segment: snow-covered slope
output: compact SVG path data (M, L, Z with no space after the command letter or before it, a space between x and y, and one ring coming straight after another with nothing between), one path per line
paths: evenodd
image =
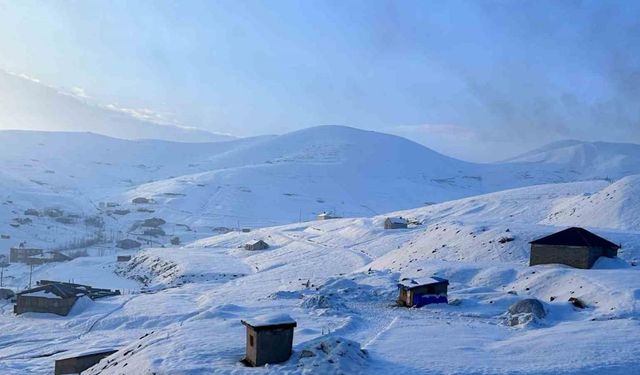
M562 201L556 205L544 222L549 224L570 226L581 225L605 228L640 231L640 175L632 175L619 180L594 194L587 194Z
M23 129L57 131L87 131L125 139L160 139L187 142L211 142L233 139L229 136L217 134L193 128L182 127L154 122L148 111L130 110L92 104L83 98L57 90L32 79L9 73L0 70L0 129Z
M637 173L640 162L640 145L634 144L599 142L588 142L568 140L553 143L511 159L507 162L528 163L536 165L546 165L553 169L565 171L569 176L578 176L582 179L589 179L602 178L617 179L628 175Z
M369 373L464 374L624 374L638 372L640 284L639 269L640 233L591 228L597 233L623 245L619 259L601 259L591 271L551 265L528 267L528 241L562 228L541 224L560 202L609 188L605 181L534 186L473 197L394 213L421 223L405 229L384 230L382 224L387 215L310 222L231 233L204 239L180 248L147 249L137 254L129 263L118 267L120 275L144 281L146 294L133 291L112 299L98 300L68 318L28 315L14 317L4 305L0 323L8 344L0 346L0 372L50 373L53 361L81 348L114 347L120 351L88 371L92 374L183 373L256 374ZM297 320L292 358L283 364L248 369L238 362L244 354L245 334L240 319L276 312L287 312ZM404 277L417 278L433 275L450 279L449 304L413 309L395 307L396 283ZM529 325L512 327L502 324L509 305L523 298L538 298L543 304L548 316ZM115 266L112 257L96 257L93 265L78 260L35 270L35 279L56 274L71 275L74 268L82 269L75 282L93 282L86 266L101 270ZM265 251L245 251L241 245L258 237L272 245ZM9 269L10 280L23 281L26 269ZM567 300L576 296L589 306L585 309L576 309ZM112 285L124 285L123 279L114 275Z
M0 141L4 146L0 153L3 181L0 185L0 197L6 209L0 215L1 232L12 237L3 243L11 246L26 240L34 245L51 247L57 239L68 243L70 236L91 237L84 227L61 226L46 219L32 219L33 223L16 224L28 209L44 210L49 207L57 207L83 217L101 215L107 217L105 231L117 237L128 236L136 222L155 216L186 229L188 238L202 237L217 227L260 227L313 219L319 212L328 211L344 217L368 216L383 212L421 206L510 188L540 184L587 180L594 176L590 168L582 172L572 171L573 164L522 161L493 164L474 164L447 157L403 138L341 126L321 126L278 136L268 136L213 143L181 143L149 140L135 141L116 139L88 133L0 131ZM609 169L609 176L621 175L630 169L640 174L639 163L635 165L620 164ZM626 145L618 156L609 153L604 156L622 160L632 159L635 145ZM132 204L132 200L141 197L151 200L145 205ZM32 235L37 232L47 239L44 243ZM156 238L157 244L166 243L169 237ZM182 231L177 228L170 233L180 235ZM593 160L606 160L603 155Z

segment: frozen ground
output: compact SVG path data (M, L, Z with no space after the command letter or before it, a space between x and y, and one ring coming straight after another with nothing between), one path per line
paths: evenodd
M51 373L54 360L81 349L112 347L120 351L88 371L93 374L194 373L247 374L266 373L289 374L345 373L490 374L630 374L640 372L640 326L639 322L640 278L640 233L634 225L633 215L621 214L624 210L601 210L602 224L589 228L623 246L618 259L600 259L593 270L580 270L562 266L528 266L528 241L570 225L581 225L585 216L566 215L558 226L549 220L571 204L583 211L614 186L604 180L542 185L498 192L393 213L422 223L405 229L382 230L385 215L299 223L207 237L180 247L144 249L128 263L116 265L115 254L94 249L90 258L38 268L36 276L70 278L97 286L122 288L128 291L121 296L79 304L68 318L39 314L12 315L10 304L1 306L0 373ZM287 362L262 368L246 368L239 362L244 353L244 329L239 319L280 312L289 313L297 322L293 357ZM395 307L396 282L404 277L421 277L435 275L450 279L449 304L410 309ZM536 298L543 302L548 316L522 326L510 327L502 324L507 307L522 298ZM631 199L638 180L630 177L613 201ZM271 244L268 250L250 252L241 248L244 243L257 237ZM7 271L14 282L23 284L26 270L11 266ZM567 301L573 296L587 303L586 309L577 309Z

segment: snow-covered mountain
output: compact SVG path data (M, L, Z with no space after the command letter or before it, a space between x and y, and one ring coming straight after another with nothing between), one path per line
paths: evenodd
M57 131L87 131L125 139L158 139L182 142L213 142L233 139L229 135L216 134L198 129L160 123L148 110L136 110L121 108L112 105L104 106L93 104L82 97L55 89L30 78L5 72L0 69L0 129L23 129Z

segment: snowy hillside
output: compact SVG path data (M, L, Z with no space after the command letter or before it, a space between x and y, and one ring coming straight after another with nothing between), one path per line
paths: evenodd
M160 139L187 142L213 142L233 139L232 137L195 129L166 124L159 124L150 111L125 109L112 106L101 106L90 103L83 97L60 91L32 79L0 70L0 129L24 129L58 131L87 131L125 139Z
M640 162L640 145L634 144L598 142L566 141L559 141L529 152L509 160L507 162L528 163L539 165L546 165L553 169L562 170L571 176L578 176L582 179L608 178L617 179L628 175L637 173Z
M119 351L90 370L89 374L200 373L239 374L388 373L400 370L406 373L465 374L625 374L639 372L637 359L640 354L639 316L640 296L640 232L593 228L595 232L623 245L618 259L600 259L592 271L552 265L528 267L528 242L562 228L544 224L560 203L588 195L595 196L612 187L605 180L536 186L487 194L395 213L416 222L407 229L383 230L385 216L317 221L253 230L249 233L233 232L196 241L181 248L154 248L135 253L131 261L117 266L113 255L83 258L38 269L33 276L37 279L58 275L102 287L118 286L128 291L124 295L81 305L67 318L33 314L14 316L4 304L0 321L6 340L0 344L0 372L50 373L54 360L81 349L115 348ZM249 369L238 362L244 353L245 335L240 319L280 312L290 313L298 323L294 338L294 354L287 363ZM450 279L449 305L434 305L418 309L395 307L396 283L403 278L419 278L433 275ZM513 328L504 324L508 306L522 298L536 298L543 302L547 317ZM241 246L251 239L263 239L271 245L266 251L246 251ZM24 283L25 268L8 268L11 283ZM567 301L573 296L585 302L587 309L576 308Z
M493 164L474 164L447 157L403 138L341 126L320 126L278 136L267 136L212 143L183 143L149 140L130 141L88 133L0 131L2 176L0 196L4 210L0 212L1 234L10 237L0 240L5 246L1 253L25 240L29 246L54 248L84 241L98 240L110 242L129 237L148 244L163 245L176 235L183 242L230 229L262 227L309 220L324 211L345 217L362 217L400 209L405 209L522 186L588 180L595 175L593 171L608 167L609 177L621 175L629 170L640 174L640 164L612 166L603 162L608 156L613 160L630 160L636 157L634 145L617 148L621 153L595 157L593 167L578 173L571 162L522 161ZM169 223L151 238L138 229L140 222L153 217L161 218ZM46 217L43 211L53 208L63 210L63 218ZM96 216L105 224L98 227L84 225L85 220L93 221ZM135 198L145 199L145 204L132 204ZM25 215L30 210L36 210L37 215Z
M632 175L619 180L598 192L564 200L557 204L544 222L554 225L582 225L605 228L640 231L640 175Z

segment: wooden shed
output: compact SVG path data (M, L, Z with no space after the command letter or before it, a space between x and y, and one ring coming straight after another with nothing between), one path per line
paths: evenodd
M530 242L531 247L530 260L530 266L545 264L562 264L577 268L588 269L592 268L597 259L602 256L609 257L615 257L620 246L605 239L587 230L577 227L572 227L538 239Z
M425 305L441 303L448 303L447 296L449 281L445 279L433 276L425 279L402 279L398 285L399 293L398 304L402 306L411 307L420 307Z
M261 240L254 240L247 242L244 246L245 250L262 250L267 249L270 247L269 246L265 241Z
M288 314L273 314L271 315L264 315L241 321L246 327L246 355L243 361L250 366L262 366L269 363L276 363L283 362L289 359L291 355L294 331L297 324Z
M405 218L399 217L387 217L384 222L384 229L398 229L407 228L408 226L408 222Z
M110 349L94 349L73 354L55 361L54 375L74 374L78 374L85 370L86 370L100 362L104 358L116 352L116 350Z

